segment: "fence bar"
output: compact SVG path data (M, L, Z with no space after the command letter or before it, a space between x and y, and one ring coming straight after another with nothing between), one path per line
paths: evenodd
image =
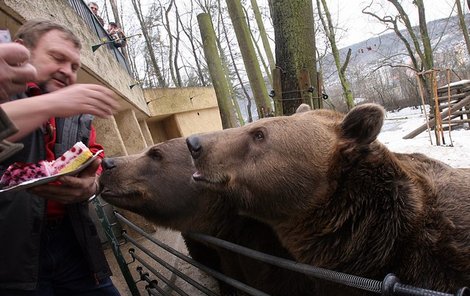
M129 241L135 245L151 258L171 272L177 275L190 284L194 286L203 292L205 292L204 289L206 289L210 294L210 291L196 282L163 260L141 245L140 245L133 239L126 234L123 234ZM181 295L187 295L186 293L176 286L175 286L167 279L156 270L149 265L139 256L135 252L131 250L130 252L132 257L138 261L154 274L161 280Z
M300 263L266 254L244 247L203 234L197 233L187 233L186 235L191 238L200 242L208 242L212 244L241 254L279 267L303 273L307 275L357 288L368 291L377 293L381 293L381 282L379 281L333 271Z
M98 218L100 221L112 250L117 261L124 278L128 286L130 291L133 296L141 296L138 290L135 282L130 272L126 262L123 256L119 247L119 241L115 235L110 222L104 211L99 197L95 197L92 201L95 207L97 214Z
M242 291L251 295L256 296L270 296L265 293L251 287L243 283L226 276L219 272L205 266L196 261L189 257L182 254L156 239L145 232L127 219L119 213L115 211L115 215L118 220L132 228L134 230L170 253L194 266L203 271L209 275Z

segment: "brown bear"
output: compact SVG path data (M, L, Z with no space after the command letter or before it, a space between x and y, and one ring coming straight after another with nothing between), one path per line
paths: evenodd
M234 206L219 194L198 188L191 180L191 176L195 170L184 138L177 138L154 146L142 153L130 156L104 159L102 165L104 170L100 178L101 196L108 202L116 206L139 214L158 225L182 232L190 255L196 260L225 274L271 295L311 295L315 285L304 275L279 268L231 252L221 248L211 247L185 237L184 232L197 232L207 234L276 256L291 259L291 255L283 248L274 232L270 227L251 218L238 215ZM229 286L219 282L222 295L236 295L235 290Z
M377 140L384 118L384 108L375 104L364 104L356 107L344 116L332 111L322 110L305 112L286 117L267 118L242 127L188 137L187 143L197 169L192 179L202 187L220 193L236 204L240 212L271 225L284 246L299 262L381 281L389 273L395 274L402 283L439 291L454 292L459 288L470 285L470 169L456 169L420 154L405 154L393 153ZM352 291L339 285L327 288L321 295L351 295Z

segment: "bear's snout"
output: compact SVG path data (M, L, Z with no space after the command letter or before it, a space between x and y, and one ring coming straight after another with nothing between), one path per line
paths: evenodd
M186 141L187 145L193 159L197 159L201 154L202 150L202 147L200 143L199 137L195 136L191 136L186 139Z
M104 158L101 163L102 167L104 170L108 170L116 167L114 160L111 158Z

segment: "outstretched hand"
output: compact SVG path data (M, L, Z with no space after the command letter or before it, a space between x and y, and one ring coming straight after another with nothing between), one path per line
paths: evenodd
M115 93L111 90L103 86L94 84L75 84L45 95L52 101L51 105L53 109L51 116L62 117L72 116L78 114L90 114L102 117L109 117L118 109L119 105L115 98Z
M86 201L98 191L98 185L96 172L101 163L101 159L97 158L85 169L77 176L61 176L58 180L61 184L49 184L37 186L30 189L30 192L41 197L58 201L63 203L68 204Z

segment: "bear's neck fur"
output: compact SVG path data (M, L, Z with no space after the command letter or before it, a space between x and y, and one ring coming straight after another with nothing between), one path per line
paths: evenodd
M410 171L408 167L403 167L395 155L379 144L374 149L358 150L353 153L348 152L348 159L343 158L344 154L340 150L330 172L328 196L319 203L301 213L297 212L292 218L273 226L279 234L285 245L300 262L354 274L375 277L391 270L400 257L406 258L405 245L412 242L422 223L418 221L422 215L422 200L425 194L416 183L427 181L418 177L419 173Z

